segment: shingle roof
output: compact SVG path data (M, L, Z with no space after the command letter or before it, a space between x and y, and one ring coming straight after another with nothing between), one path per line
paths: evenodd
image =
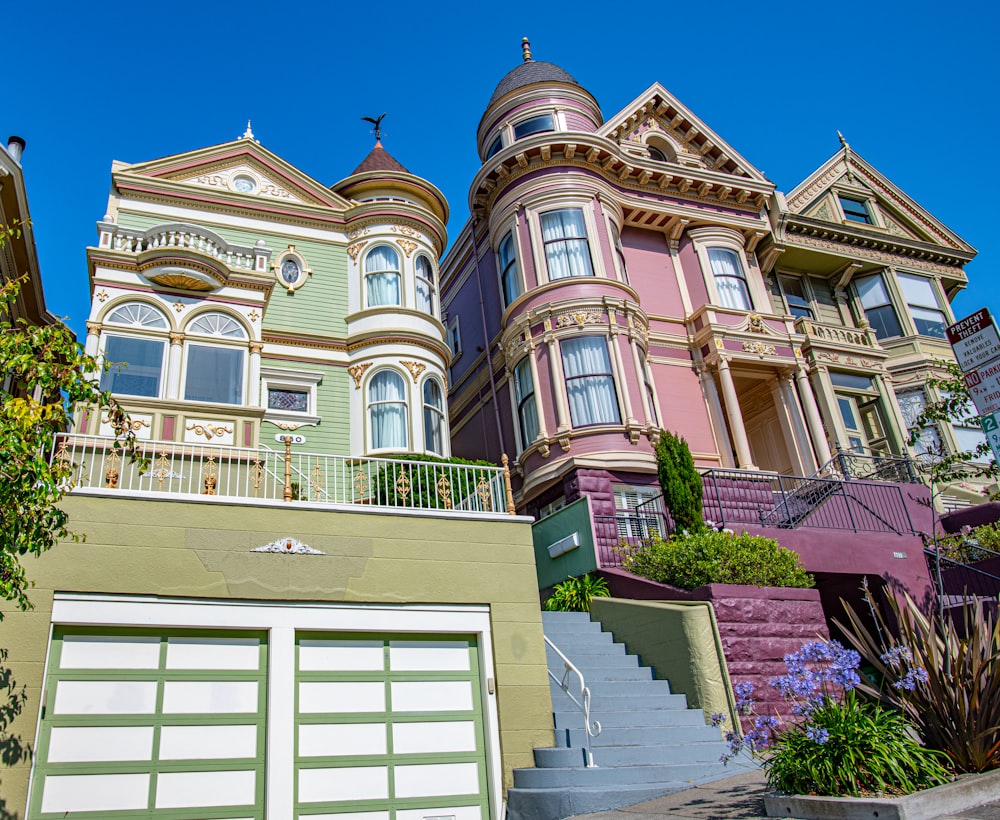
M410 172L389 154L382 146L380 142L377 142L374 148L354 171L348 176L352 176L367 172L379 171L396 172L410 174Z
M568 72L556 65L548 62L530 60L522 63L505 75L495 89L487 107L491 106L494 102L509 92L533 83L554 81L580 85Z

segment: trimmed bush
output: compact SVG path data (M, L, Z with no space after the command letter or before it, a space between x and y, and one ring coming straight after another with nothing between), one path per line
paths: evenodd
M648 543L632 550L622 563L627 571L651 580L689 590L708 584L729 584L778 587L809 588L814 587L814 581L802 566L797 553L779 546L775 540L761 536L706 530L701 532L676 534L667 540L655 538Z
M658 478L662 490L665 505L678 529L696 533L705 528L702 514L703 488L702 478L695 467L692 455L686 441L681 437L665 430L661 433L655 449L658 471Z

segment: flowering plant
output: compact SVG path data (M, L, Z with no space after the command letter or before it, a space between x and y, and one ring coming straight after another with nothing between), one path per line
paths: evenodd
M761 756L771 787L785 792L830 795L903 794L947 782L949 774L942 764L943 756L920 745L902 713L858 698L855 691L861 682L859 653L833 641L813 641L785 657L786 674L771 679L770 686L790 705L793 718L786 722L776 716L757 714L753 685L744 681L734 687L739 715L746 717L750 727L742 734L735 728L726 732L730 751L721 759L725 762L745 750ZM905 675L895 682L903 686L917 685L922 670L909 664ZM724 722L724 715L712 715L714 725ZM906 661L901 653L898 659L900 669Z

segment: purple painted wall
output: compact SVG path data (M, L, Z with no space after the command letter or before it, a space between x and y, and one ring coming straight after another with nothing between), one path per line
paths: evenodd
M672 316L683 316L683 310L676 278L671 267L666 239L661 232L626 228L621 236L631 286L640 294L641 304L645 313ZM680 333L685 332L681 326Z
M699 306L709 303L708 293L705 281L694 245L690 239L681 239L679 250L679 256L683 273L693 308L697 310Z

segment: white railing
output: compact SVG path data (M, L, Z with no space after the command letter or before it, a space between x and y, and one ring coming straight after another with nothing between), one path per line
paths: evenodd
M128 459L109 437L63 434L55 439L50 457L68 468L70 489L127 494L165 493L177 495L208 496L248 501L262 500L340 505L364 505L402 509L514 514L508 466L498 467L364 457L356 458L310 453L271 450L147 440L137 442L138 460Z
M602 729L601 724L597 721L591 721L590 712L591 693L585 682L582 672L577 668L547 636L543 636L545 642L558 656L563 661L564 670L561 678L550 669L546 670L551 680L557 684L560 688L582 713L584 718L586 767L596 767L591 748L591 739L600 736ZM568 681L571 675L575 675L579 686L578 697L571 692Z
M112 238L112 247L116 250L134 253L157 249L175 248L193 250L222 261L231 268L243 270L254 270L256 266L256 256L263 251L247 246L234 245L207 231L196 226L178 225L168 225L151 229L146 232L115 226Z

